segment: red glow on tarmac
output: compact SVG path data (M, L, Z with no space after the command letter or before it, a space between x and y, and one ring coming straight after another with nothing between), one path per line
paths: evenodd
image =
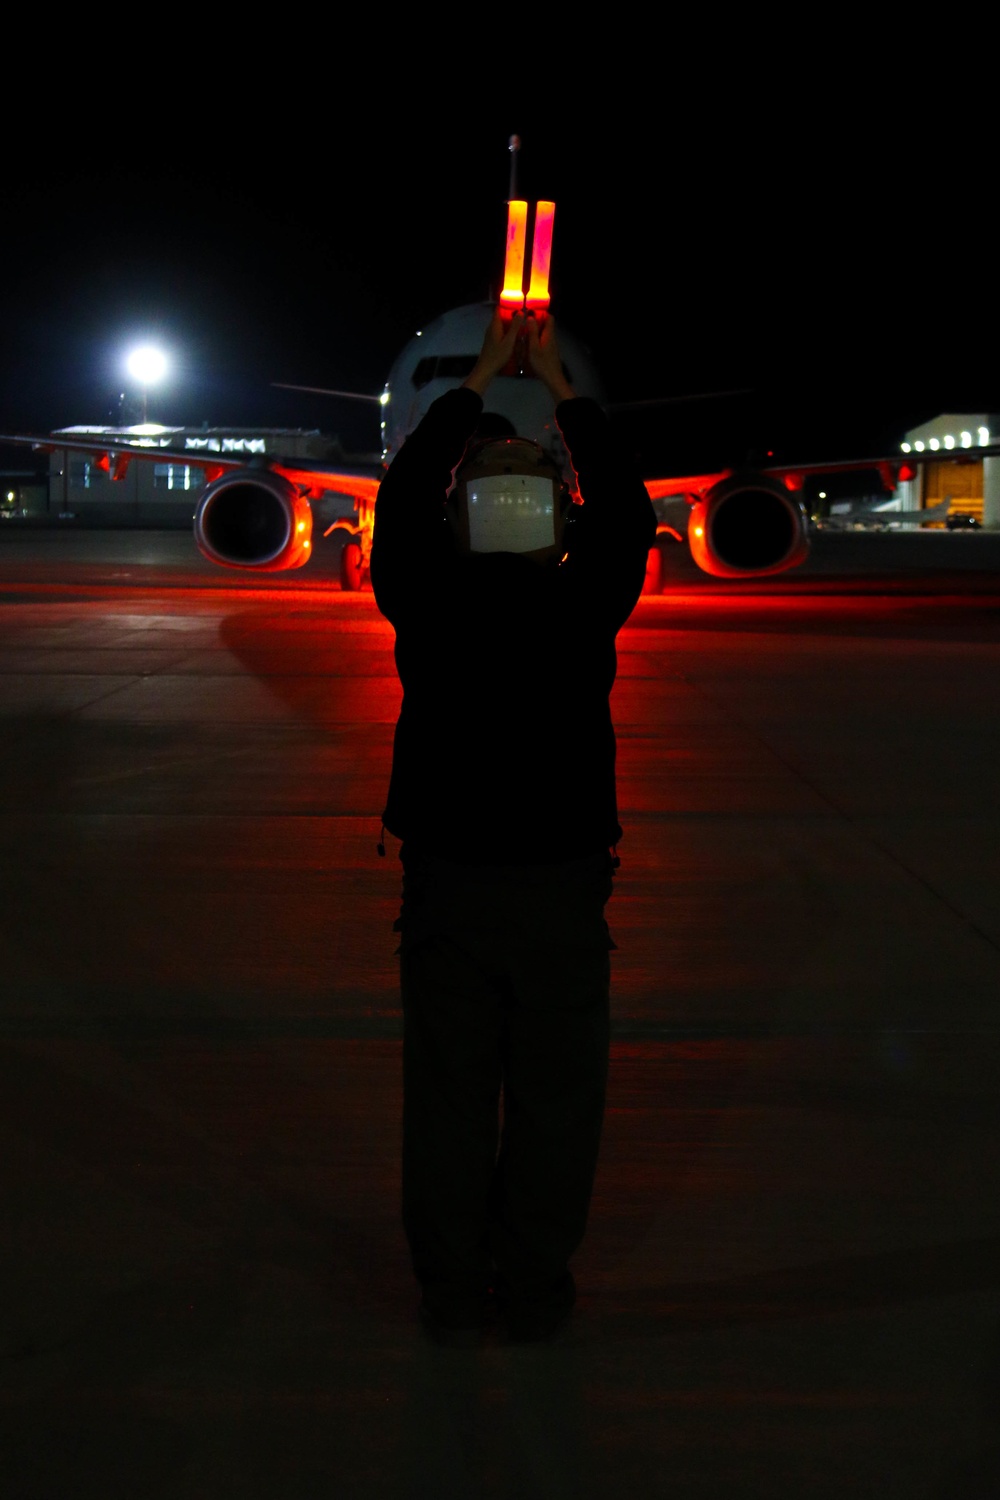
M508 205L508 220L503 290L500 295L501 304L511 310L523 306L524 298L523 287L528 205L525 200L511 200Z
M555 207L554 202L540 201L536 205L532 250L530 282L526 298L526 307L536 311L545 311L549 305L549 279Z
M303 587L298 574L294 584L282 574L270 574L257 585L240 583L231 572L219 570L218 580L177 582L172 571L143 568L146 580L120 578L114 582L88 576L90 570L80 567L78 579L59 583L46 579L4 579L3 588L6 603L51 603L58 606L71 604L74 608L104 610L109 602L125 602L138 613L171 614L200 605L211 614L222 604L265 603L280 610L294 604L313 605L370 616L364 628L393 639L394 627L376 611L371 590L347 591L331 578Z

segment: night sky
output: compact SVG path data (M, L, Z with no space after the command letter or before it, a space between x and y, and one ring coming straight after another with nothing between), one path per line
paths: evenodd
M158 339L173 358L173 378L149 398L149 417L163 422L320 427L356 452L377 447L376 409L273 389L275 380L377 393L402 343L437 313L496 291L501 270L512 131L521 135L520 194L557 201L552 283L554 315L592 349L613 404L747 388L750 394L638 408L614 418L647 475L772 451L780 458L821 458L893 448L904 428L944 410L1000 410L992 267L981 189L955 169L979 138L975 125L903 110L904 90L879 95L859 80L838 92L738 75L734 65L728 90L719 78L641 87L627 104L587 88L543 108L528 89L469 108L469 89L368 79L372 92L296 88L261 81L259 108L218 96L220 84L188 73L188 92L162 93L167 74L139 78L126 66L127 93L94 88L53 145L23 130L4 170L0 431L19 432L114 419L125 350L137 339Z

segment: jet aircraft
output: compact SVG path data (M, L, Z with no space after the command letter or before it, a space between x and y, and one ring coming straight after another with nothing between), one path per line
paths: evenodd
M312 550L313 504L326 496L346 496L353 505L353 515L339 518L326 530L345 529L351 537L341 551L341 584L346 589L362 588L368 574L377 490L386 466L432 403L442 392L460 385L473 366L497 303L487 302L459 306L443 314L409 341L392 365L381 396L367 396L382 407L382 464L349 466L276 456L261 458L174 450L134 429L133 434L2 436L0 441L85 453L114 479L122 479L133 460L202 466L207 480L194 516L194 538L203 555L222 567L268 571L296 568L308 562ZM658 538L686 542L698 567L719 577L746 578L778 573L798 565L807 556L810 524L801 498L806 475L849 469L877 469L888 492L916 472L912 460L885 458L647 478L646 485L658 517ZM508 205L508 227L501 310L522 307L537 316L548 316L548 278L555 205L547 201L531 205L512 196ZM539 442L560 464L572 491L575 481L544 386L521 370L512 367L492 381L488 410L507 421L519 435ZM560 346L569 380L579 394L605 400L601 381L587 348L560 325ZM660 539L650 552L645 592L661 590Z
M880 499L837 507L828 514L813 521L817 528L826 530L915 528L946 523L953 497L947 496L940 501L917 510L905 511L898 508L898 503L891 495Z

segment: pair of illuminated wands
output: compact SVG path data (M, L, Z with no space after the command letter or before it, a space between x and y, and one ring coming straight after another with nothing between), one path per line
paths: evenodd
M525 292L525 257L528 235L529 205L527 201L512 198L508 204L508 217L504 279L500 300L501 310L511 314L522 309L536 313L544 313L549 305L549 276L555 208L554 202L540 201L534 205L529 284Z

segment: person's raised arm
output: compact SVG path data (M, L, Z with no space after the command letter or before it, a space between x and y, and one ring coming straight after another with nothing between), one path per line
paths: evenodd
M529 363L533 374L546 386L556 404L576 397L576 393L564 374L556 333L555 323L550 313L540 320L533 316L527 318L525 334Z
M532 371L543 381L556 403L558 424L575 472L583 505L575 518L566 561L575 586L593 598L593 611L602 611L619 627L634 606L644 581L648 550L656 541L656 516L635 462L614 438L608 418L595 399L579 396L564 373L551 315L538 325L528 324L526 339Z
M503 319L499 311L495 311L484 337L483 343L475 365L463 383L464 387L472 390L482 398L495 376L503 369L513 354L525 322L524 314L517 312L509 321Z

